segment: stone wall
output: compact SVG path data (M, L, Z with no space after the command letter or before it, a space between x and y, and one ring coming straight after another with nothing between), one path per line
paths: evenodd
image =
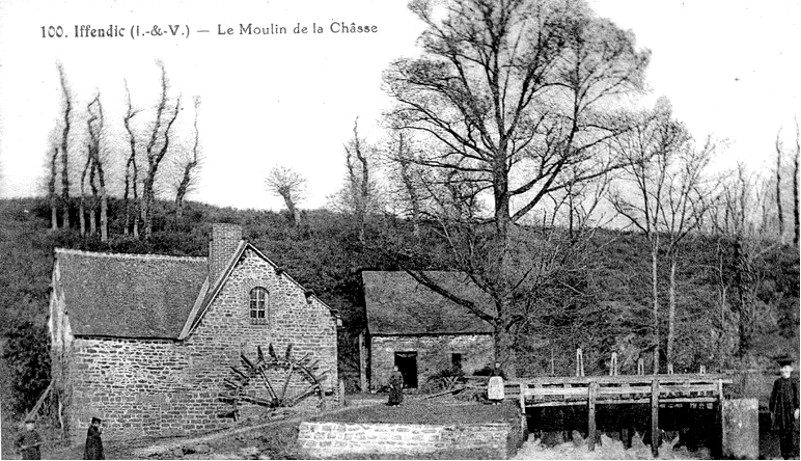
M370 341L370 387L374 390L386 385L395 363L395 352L417 352L418 384L422 385L429 376L442 370L451 368L451 354L456 353L462 354L462 368L466 374L471 374L475 371L491 364L493 353L493 345L492 336L488 334L473 335L406 336L371 336Z
M309 361L317 361L320 371L329 370L322 381L327 406L335 406L338 399L336 320L328 308L313 296L307 297L302 288L285 274L276 274L275 267L248 249L194 330L185 340L156 340L76 337L67 349L54 351L53 369L66 404L65 413L69 435L74 442L82 441L92 415L104 419L104 439L122 439L152 435L180 435L211 430L230 425L232 420L224 415L231 407L217 398L224 389L223 380L232 377L231 366L240 366L240 353L255 359L257 346L262 346L266 355L270 343L281 356L292 343L292 357L306 356ZM249 290L255 286L262 286L269 291L269 321L265 324L251 324L249 308ZM288 396L309 389L309 382L297 371L286 387ZM288 374L278 371L269 376L283 389L283 380ZM245 407L241 409L244 414L259 407Z
M440 425L378 424L315 422L302 422L299 427L298 444L307 456L318 458L339 457L350 454L365 453L393 454L430 453L445 450L462 450L481 449L494 458L507 458L514 452L517 438L516 429L507 424L497 423L489 423L469 425Z

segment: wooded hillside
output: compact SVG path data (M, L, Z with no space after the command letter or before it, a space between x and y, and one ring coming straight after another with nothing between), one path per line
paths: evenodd
M244 236L295 277L342 313L344 328L340 335L340 368L351 389L357 384L355 337L365 326L359 274L362 269L392 270L398 267L373 244L362 243L359 228L344 214L322 210L306 211L300 227L288 213L220 208L189 202L180 218L169 210L171 204L159 203L151 239L130 238L114 230L124 217L115 200L109 202L110 241L101 244L99 237L83 237L71 230L50 230L48 202L37 198L0 201L0 252L4 255L0 273L0 321L3 346L3 415L17 415L31 408L49 380L46 321L54 246L94 251L206 256L211 222L233 222L243 225ZM558 275L541 289L536 312L521 322L516 334L519 368L523 375L570 373L575 347L583 347L587 373L603 373L611 350L618 351L622 372L633 372L638 357L647 357L650 345L650 268L648 243L641 234L595 229L577 269ZM677 270L677 330L675 370L696 370L700 364L710 369L770 368L772 355L786 352L798 357L799 311L799 259L795 247L765 242L760 248L749 269L752 339L747 356L738 355L741 332L739 313L733 302L736 285L732 241L699 235L687 240ZM397 242L403 239L407 223L390 217L368 230L367 242ZM434 239L408 240L421 253L428 253L428 268L443 269L449 259ZM667 297L667 268L660 268L660 293Z

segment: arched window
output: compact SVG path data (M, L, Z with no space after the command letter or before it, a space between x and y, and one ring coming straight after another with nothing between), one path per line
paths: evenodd
M268 291L262 287L255 287L250 292L250 318L252 324L266 324L268 321L269 295Z

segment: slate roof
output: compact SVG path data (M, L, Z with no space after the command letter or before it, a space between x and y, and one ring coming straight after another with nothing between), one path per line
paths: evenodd
M448 299L417 282L412 276L402 271L363 271L362 275L368 330L371 335L410 335L461 334L492 333L492 327L471 313L464 307ZM457 296L479 302L485 312L491 312L491 299L468 279L465 274L459 272L437 271L427 271L426 275Z
M178 339L207 277L207 259L169 256L96 253L73 250L56 249L56 256L59 267L60 285L64 291L65 303L73 334L79 336L91 336Z

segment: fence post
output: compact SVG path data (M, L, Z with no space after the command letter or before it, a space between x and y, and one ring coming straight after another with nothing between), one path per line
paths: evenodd
M581 348L577 348L576 353L576 376L579 377L583 377L584 375L583 353Z
M595 447L596 433L596 399L598 387L598 383L594 381L589 383L588 396L588 447L589 451L594 451Z
M658 414L659 408L659 380L655 377L652 381L651 392L651 447L653 458L658 458L659 450L660 437L658 425L659 418Z

